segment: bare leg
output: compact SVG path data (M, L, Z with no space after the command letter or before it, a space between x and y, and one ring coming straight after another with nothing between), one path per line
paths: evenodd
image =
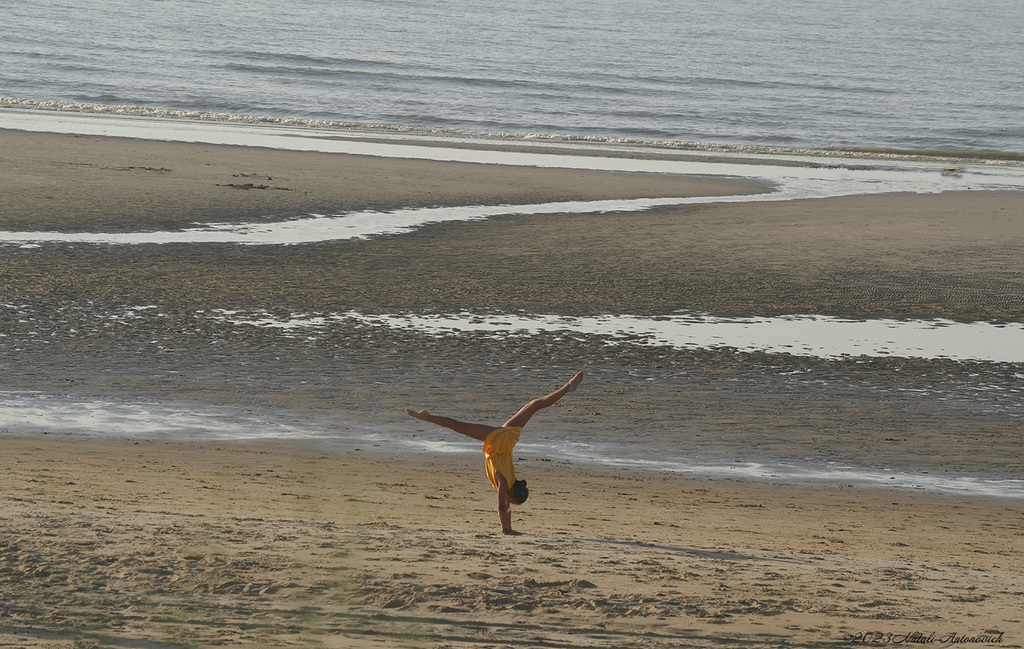
M523 427L538 410L552 406L564 396L570 392L575 391L583 378L583 373L579 372L566 384L554 392L543 397L531 401L520 409L516 414L503 425L507 427L514 426L519 427Z
M433 415L424 410L418 412L406 409L406 413L410 416L440 426L444 427L459 433L481 441L485 441L487 436L492 432L499 429L497 427L481 424L462 422L448 417Z

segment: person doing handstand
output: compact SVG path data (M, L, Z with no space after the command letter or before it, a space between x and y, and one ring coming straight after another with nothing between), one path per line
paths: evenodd
M579 372L561 388L543 397L530 401L501 427L463 422L448 417L433 415L426 410L416 411L406 409L406 413L411 417L447 428L482 442L485 455L485 468L490 482L497 490L498 514L503 533L507 535L519 535L512 529L510 504L524 504L529 494L525 480L517 480L512 459L512 449L519 440L523 428L537 411L552 406L568 393L575 391L583 378L583 373Z

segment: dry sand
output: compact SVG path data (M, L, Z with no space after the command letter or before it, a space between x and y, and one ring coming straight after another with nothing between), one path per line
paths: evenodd
M391 209L413 206L501 204L522 204L561 200L596 200L610 198L670 197L757 192L758 184L741 180L690 179L657 174L628 174L393 159L90 136L73 136L0 130L4 191L0 196L3 229L22 230L105 231L185 227L204 222L280 218L311 213L334 214L363 209Z
M0 570L4 599L0 646L278 646L515 647L836 646L852 633L970 635L999 629L1003 646L1022 646L1021 518L1017 504L859 490L772 488L729 481L691 480L628 472L606 473L553 463L526 463L536 490L513 518L529 535L506 538L497 533L490 489L479 462L394 457L366 451L339 456L294 449L186 445L154 442L94 442L50 436L31 439L5 438L0 483L5 498Z
M98 399L240 407L357 428L383 422L436 440L400 410L411 405L492 420L585 367L589 383L543 418L548 431L580 434L597 425L608 435L672 434L749 449L995 476L1021 476L1020 412L971 385L1022 388L1018 366L893 359L848 363L714 351L666 351L547 336L498 342L468 336L443 339L346 325L314 339L228 325L205 315L216 309L264 308L276 313L471 309L661 313L682 308L745 316L792 312L1017 320L1024 307L1022 195L1010 193L862 197L790 203L679 207L638 214L504 219L430 226L406 236L296 247L177 246L0 248L3 389ZM502 538L479 456L391 456L379 446L333 454L309 448L86 440L53 433L3 437L0 646L443 646L835 646L851 633L878 632L890 643L910 633L969 636L1000 630L1004 647L1024 644L1024 537L1018 502L878 490L830 489L615 472L528 455L517 462L534 493L513 516L526 537ZM0 131L0 230L119 230L371 208L752 191L750 184L663 176L502 168Z

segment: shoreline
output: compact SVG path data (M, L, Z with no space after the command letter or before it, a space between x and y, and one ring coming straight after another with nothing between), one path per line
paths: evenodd
M413 145L484 149L499 148L526 152L579 153L582 147L608 147L595 155L636 156L629 149L653 149L644 156L688 157L705 161L722 160L722 156L730 156L733 162L757 164L765 162L765 156L794 156L799 159L788 164L817 164L813 162L800 162L799 158L853 158L857 159L942 161L950 163L979 162L1018 164L1024 162L1024 154L1013 151L915 149L897 149L881 147L848 147L795 148L778 145L751 145L640 139L541 133L496 133L485 131L446 130L441 128L423 129L407 125L343 122L316 119L245 115L204 111L164 109L153 107L36 100L0 96L0 110L19 111L90 116L129 117L158 120L177 120L211 124L226 124L307 129L339 133L336 137L369 142L391 142L398 139ZM615 148L624 148L624 152L614 153ZM750 153L760 157L743 158Z
M668 154L638 146L617 144L612 152L605 146L585 146L575 149L496 145L489 142L461 143L431 140L412 134L394 139L343 137L324 129L227 122L211 122L109 115L73 114L57 121L46 115L33 120L33 111L0 110L9 117L1 122L10 132L71 134L79 136L121 137L149 142L188 143L212 146L238 146L283 151L377 157L395 160L409 160L566 170L654 174L746 182L748 187L721 190L722 202L737 200L736 194L752 194L752 200L789 200L903 193L925 194L959 191L1024 191L1024 166L1008 161L998 164L983 160L971 167L967 160L891 156L838 159L824 152L769 153L739 156L721 152L696 156L684 153ZM283 189L258 184L258 189ZM660 197L666 194L654 193L643 198ZM537 201L511 201L518 204ZM675 193L670 196L694 196Z
M246 420L228 409L215 410L187 403L124 404L109 402L89 402L94 409L86 428L61 423L75 419L74 408L45 415L45 406L38 402L31 406L37 421L29 424L9 420L0 430L0 439L43 439L106 443L124 442L276 449L283 452L290 448L339 456L352 453L385 454L380 448L391 448L397 456L408 455L430 462L459 463L479 454L475 444L444 433L435 438L409 432L400 416L377 426L362 421L359 430L348 430L336 423L322 422L319 430L309 421L304 428L287 429L282 422L271 424L275 413L265 412L256 417L261 425L278 431L259 435L246 430ZM646 475L656 479L692 481L733 481L752 488L843 489L870 492L1003 501L1009 505L1024 500L1024 483L1012 470L1005 476L971 475L909 467L861 466L832 462L824 464L806 463L794 457L725 460L708 456L683 454L665 449L658 459L630 453L629 443L613 444L610 439L591 447L565 439L560 426L547 425L540 435L517 445L517 457L531 466L555 457L569 470ZM56 395L36 394L21 399L26 403L41 398L51 402ZM0 403L16 412L18 406L0 394Z
M730 480L693 480L563 467L557 463L530 463L532 502L512 513L525 537L503 538L498 531L481 459L449 461L360 452L333 455L295 447L7 438L0 484L5 497L5 553L16 547L19 559L0 568L14 618L0 627L0 640L25 647L68 646L83 642L149 642L155 645L343 645L372 639L390 646L481 642L499 632L508 643L530 646L571 635L574 645L615 637L617 646L673 646L683 640L715 646L770 646L782 640L809 646L827 646L867 631L896 634L956 631L963 635L1003 632L1002 646L1021 647L1014 589L1022 562L1017 511L996 500L781 486L769 489ZM580 498L581 488L602 498Z

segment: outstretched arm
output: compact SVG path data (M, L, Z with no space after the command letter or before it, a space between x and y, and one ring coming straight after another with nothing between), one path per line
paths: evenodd
M503 534L508 535L521 535L521 533L517 532L512 529L509 490L509 486L507 480L503 474L498 473L496 477L498 484L497 492L498 494L498 514Z

